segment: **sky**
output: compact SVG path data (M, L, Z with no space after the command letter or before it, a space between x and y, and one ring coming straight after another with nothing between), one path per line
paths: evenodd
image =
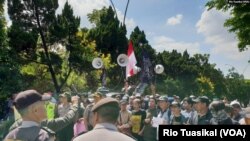
M250 51L239 52L237 46L238 42L235 33L229 33L223 25L226 19L230 17L230 12L224 12L213 9L207 11L205 5L208 0L130 0L128 8L125 22L128 32L126 37L129 37L134 28L137 26L146 33L146 37L150 44L157 52L161 52L165 50L170 51L174 49L180 52L187 50L191 55L198 53L201 54L210 54L210 63L216 64L216 68L219 68L225 75L228 73L228 69L234 67L237 72L244 75L245 79L250 79L250 63L247 62L250 60ZM100 9L111 5L110 0L67 0L73 8L75 15L80 16L81 20L81 27L86 27L90 28L93 26L88 21L87 14L92 12L95 9ZM122 22L124 16L127 0L112 0L116 9L119 20ZM66 0L58 0L59 6L57 13L60 13ZM7 24L12 24L9 20Z

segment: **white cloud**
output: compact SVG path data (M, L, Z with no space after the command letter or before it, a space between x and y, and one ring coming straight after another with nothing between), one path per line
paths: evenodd
M165 50L167 51L171 51L175 49L176 50L180 52L184 52L186 50L192 55L200 52L200 48L199 50L200 44L197 42L192 42L194 43L186 42L179 42L174 40L174 39L166 37L167 36L157 36L159 37L154 37L153 40L152 47L156 49L157 52L161 52Z
M250 50L242 52L239 52L238 47L237 48L238 41L235 34L233 33L229 33L227 28L223 26L226 19L230 18L230 12L226 12L218 11L212 8L209 12L205 9L196 25L198 33L204 35L205 39L205 43L211 46L210 51L211 60L212 60L218 65L216 66L220 68L225 72L227 72L228 68L229 67L225 67L225 64L229 64L233 66L238 70L239 70L239 73L243 73L243 70L246 65L245 64L249 59ZM250 78L250 73L246 71L245 70L244 74L246 78Z
M92 13L93 10L95 9L99 10L103 8L104 6L106 7L110 6L110 4L109 0L70 0L69 3L73 8L74 12L75 15L80 16L81 20L81 27L88 27L88 28L92 27L92 26L88 20L87 15L87 14ZM131 18L126 18L126 22L125 23L128 30L133 30L136 25L135 21ZM57 11L57 13L61 13L61 12L66 1L67 0L59 0L58 3L59 3L59 7ZM118 18L122 23L124 15L119 9L118 9L116 9L118 17Z
M132 30L136 27L136 24L134 20L135 19L129 18L126 17L125 22L127 30L131 31ZM124 16L124 14L118 9L116 9L118 18L120 22L123 22Z
M238 41L234 33L229 33L227 29L223 26L226 19L230 17L230 13L229 12L225 12L214 10L216 9L211 9L210 11L204 10L204 11L201 16L201 18L197 23L196 25L198 33L203 34L205 37L205 43L212 45L211 54L212 55L221 55L229 59L238 60L246 58L249 54L250 52L248 51L243 52L239 52L237 46Z
M183 15L181 14L176 14L178 15L168 18L166 22L168 26L169 25L175 25L180 24L183 17Z
M104 6L108 7L109 5L109 0L68 0L69 4L73 7L73 10L75 15L80 17L81 19L81 27L88 27L88 28L92 27L92 26L88 20L87 18L87 14L92 13L93 10L95 9L99 10L103 8ZM58 0L59 6L58 10L57 8L57 13L61 13L62 9L63 9L64 5L67 0Z
M12 22L9 17L8 12L7 5L7 1L5 1L4 8L4 14L6 19L7 25L7 27L10 27L12 24Z

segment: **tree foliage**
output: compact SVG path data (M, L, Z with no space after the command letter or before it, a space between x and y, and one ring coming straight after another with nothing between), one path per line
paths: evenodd
M95 10L90 14L88 14L89 21L94 25L94 28L90 29L88 35L88 39L92 41L95 41L96 45L96 49L99 53L99 55L100 55L104 54L106 58L109 54L111 58L111 63L105 65L107 75L107 79L109 79L111 83L108 83L110 88L113 89L123 84L120 83L124 81L122 79L124 78L123 69L121 72L120 66L116 65L115 65L117 61L116 61L119 54L124 53L126 54L127 50L127 44L128 46L126 35L126 27L120 23L113 10L111 7L106 8L105 6L103 9L99 10ZM110 67L113 66L112 69L106 69Z
M88 36L90 40L94 40L96 43L96 48L100 53L107 54L111 54L112 62L116 62L116 59L118 55L122 53L126 53L127 49L127 48L126 27L122 25L116 16L112 8L112 7L106 8L105 6L103 9L99 10L95 10L90 14L88 14L89 21L96 26L90 30Z
M236 33L239 43L238 42L238 47L240 51L243 51L249 48L250 42L250 24L249 26L250 20L250 8L249 4L229 4L228 1L222 0L209 0L211 1L207 2L206 6L208 6L208 10L215 8L219 10L228 11L230 11L231 15L231 17L225 21L224 26L229 27L229 31L232 32Z
M18 56L21 64L28 65L31 63L37 63L41 65L46 65L45 69L49 72L56 92L60 92L60 91L66 82L72 70L82 71L83 67L80 63L83 61L83 52L84 50L80 43L81 39L77 37L78 29L80 25L80 18L73 15L73 10L70 5L66 2L63 9L61 14L56 16L55 12L58 7L58 0L46 0L40 1L26 0L22 1L14 0L8 0L8 12L13 23L9 31L9 36L10 40L9 45L14 49Z

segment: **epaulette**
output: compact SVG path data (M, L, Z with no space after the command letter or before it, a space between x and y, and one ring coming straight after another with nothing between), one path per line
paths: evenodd
M55 136L57 134L55 132L47 127L42 127L42 129L46 131L50 136Z

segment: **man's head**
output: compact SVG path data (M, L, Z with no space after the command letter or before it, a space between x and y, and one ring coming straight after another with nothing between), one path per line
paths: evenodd
M127 106L128 102L127 101L123 99L123 100L120 101L120 105L121 111L126 111Z
M221 118L219 117L223 114L221 113L226 113L225 110L225 103L222 101L213 101L209 106L209 108L214 118Z
M208 97L206 96L201 96L194 100L194 103L195 101L197 108L196 106L197 109L195 110L199 111L197 112L207 110L209 106L209 102L210 104Z
M186 110L191 110L193 106L193 102L191 98L187 97L185 99L184 97L183 104L183 108Z
M180 115L181 111L181 106L179 102L175 101L173 101L170 106L172 112L174 116L176 116Z
M233 110L233 116L238 116L242 110L240 103L236 100L233 101L229 104L232 106Z
M156 100L154 98L150 98L149 101L149 108L152 109L156 107Z
M166 96L161 96L158 100L159 106L161 110L166 110L169 106L168 97Z
M141 100L136 98L136 99L133 100L133 107L135 110L139 110L141 107Z
M47 95L42 95L35 90L25 90L27 91L19 92L14 101L15 108L16 108L24 120L31 120L36 122L40 122L48 117L45 109L45 102L43 102L51 99L51 97Z
M65 92L59 95L60 104L61 103L65 104L71 101L70 97L71 99L71 96L69 92Z
M95 103L96 103L102 99L103 97L102 93L100 92L96 92L91 96L93 96L94 102Z
M113 98L108 98L110 97L102 99L95 104L92 109L92 110L94 114L94 125L96 125L98 123L110 123L115 124L119 115L119 104L117 100Z

